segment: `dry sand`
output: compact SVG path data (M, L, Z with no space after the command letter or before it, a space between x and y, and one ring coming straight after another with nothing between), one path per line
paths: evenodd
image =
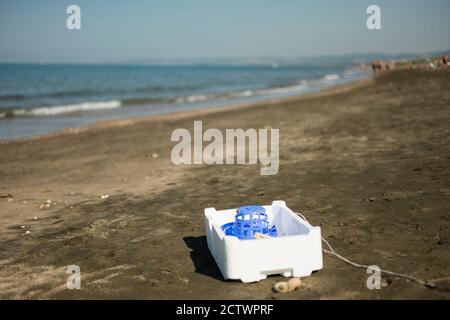
M437 281L441 288L448 288L450 273L450 72L399 71L379 76L373 80L295 99L210 111L194 111L181 114L100 124L91 128L50 135L46 137L0 144L0 298L51 298L236 299L437 298L450 299L450 293L443 289L428 289L414 283L392 277L384 278L382 289L370 291L366 287L367 273L325 255L323 269L304 279L302 289L288 294L276 294L271 291L273 284L283 278L276 276L252 285L223 280L206 246L203 222L203 207L223 209L246 204L267 204L276 199L286 200L288 206L305 214L313 224L321 226L323 235L334 245L336 251L360 263L375 264L387 269ZM258 128L271 127L280 129L280 172L275 176L259 176L260 166L175 166L170 162L171 132L176 128L192 129L194 120L203 120L204 127L227 128ZM82 290L66 289L66 267L73 264L81 266Z

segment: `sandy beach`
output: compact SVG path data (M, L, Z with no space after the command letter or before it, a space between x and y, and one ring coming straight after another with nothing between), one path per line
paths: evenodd
M404 70L382 74L372 79L304 96L244 106L199 110L160 116L100 123L88 128L68 130L43 137L0 143L0 298L5 299L320 299L450 299L450 273L450 73L445 71ZM321 226L323 236L331 242L337 252L355 261L433 281L438 284L438 288L430 289L403 279L383 277L382 290L367 290L366 285L367 273L325 254L323 269L304 279L300 290L287 294L272 293L272 286L283 277L274 276L258 283L246 284L235 281L224 281L207 248L204 230L203 208L225 209L247 204L269 204L274 200L284 200L289 207L306 215L312 224ZM280 128L280 167L277 176L260 176L260 166L225 165L221 166L174 166L171 161L171 132L177 128L192 129L194 120L202 120L204 128ZM69 290L66 286L68 264L81 267L81 290Z

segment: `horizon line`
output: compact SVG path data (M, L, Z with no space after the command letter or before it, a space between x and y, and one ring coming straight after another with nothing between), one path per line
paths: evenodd
M376 52L357 52L338 54L323 54L299 56L256 56L240 56L218 57L208 57L186 58L179 57L165 58L134 58L121 60L103 61L0 61L0 64L21 64L44 65L153 65L152 62L159 66L170 65L220 65L220 63L228 62L223 65L228 65L233 61L232 65L266 65L276 63L288 62L291 64L314 59L339 58L349 58L353 56L362 56L378 56L403 58L421 57L437 55L450 52L450 48L428 52L415 52L411 53L401 52L396 53Z

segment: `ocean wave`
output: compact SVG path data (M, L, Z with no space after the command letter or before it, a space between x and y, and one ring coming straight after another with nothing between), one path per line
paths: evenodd
M356 70L354 69L350 69L345 71L344 71L343 75L346 77L350 77L354 75L356 72Z
M176 85L170 84L172 85L150 85L138 87L131 90L132 92L141 93L160 93L169 92L186 91L190 90L192 91L201 89L205 87L205 84L188 84Z
M196 95L192 95L185 97L183 97L175 99L175 103L181 104L183 103L187 103L204 102L212 99L217 97L217 95L212 95L214 94L209 95L205 94L194 94Z
M234 95L237 97L250 97L255 95L256 94L255 91L251 90L247 90L245 91L239 92Z
M336 81L340 79L340 75L338 74L329 74L324 76L324 80L329 81Z
M259 91L259 94L286 94L304 91L308 86L307 82L305 81L301 81L296 84L291 86L282 87L266 89L262 90Z
M122 106L135 105L146 105L160 103L170 103L173 101L170 99L165 99L149 98L143 97L145 98L131 98L123 99L121 100L121 104Z
M0 95L0 101L16 101L29 100L43 98L54 98L67 97L90 96L96 95L102 93L102 92L89 89L84 89L80 90L70 90L60 91L41 93L19 94L4 95Z
M18 117L33 116L53 116L72 113L81 112L101 110L109 110L113 109L120 108L122 105L121 101L115 100L110 101L94 102L89 102L76 104L62 105L56 106L40 107L28 110L24 109L5 110L0 113L0 118Z
M116 109L121 107L156 104L184 104L203 103L216 100L239 99L261 96L275 96L299 93L308 88L308 81L302 80L290 86L276 87L261 89L248 90L233 92L200 93L176 98L165 98L167 99L146 97L127 98L119 100L101 101L51 106L37 107L28 109L22 108L0 110L0 119L4 118L21 117L46 116L55 116L67 114L72 114L81 112L98 111Z
M241 98L245 98L264 95L274 95L287 94L304 91L308 87L308 83L303 80L291 86L268 88L266 89L248 90L237 92L218 93L206 94L196 94L184 97L177 98L173 102L178 103L176 104L205 102L213 100L226 99Z
M255 92L250 90L245 90L247 91L239 92L216 93L206 94L196 94L184 97L177 98L173 100L174 103L179 104L192 103L196 103L205 102L213 100L221 100L225 99L238 98L249 97L255 95Z
M23 100L27 97L26 96L19 94L13 94L9 95L0 95L0 101L7 100Z

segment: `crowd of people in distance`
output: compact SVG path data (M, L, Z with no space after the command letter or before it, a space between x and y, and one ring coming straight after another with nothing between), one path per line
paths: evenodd
M450 63L448 54L439 58L418 60L414 61L390 61L376 60L371 63L371 67L374 73L377 74L382 72L389 71L397 69L416 69L439 70L450 70Z

